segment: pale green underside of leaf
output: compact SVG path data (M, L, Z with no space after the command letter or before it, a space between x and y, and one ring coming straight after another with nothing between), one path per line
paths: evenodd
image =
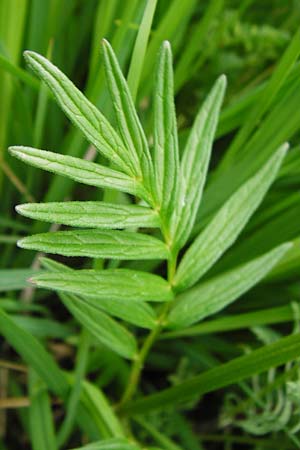
M78 227L89 227L111 229L138 227L159 227L159 221L158 214L149 208L137 205L127 205L113 204L102 202L78 202L51 202L42 204L34 203L19 205L16 208L17 212L27 217L53 223L56 223Z
M102 188L110 188L129 193L141 197L147 201L147 196L142 186L133 178L121 172L117 171L105 166L101 165L82 159L64 155L52 152L28 147L16 146L8 148L11 154L21 160L31 165L56 174L64 176L81 183Z
M131 153L131 158L135 163L139 176L143 178L148 188L149 186L149 181L152 177L153 167L151 158L145 134L136 112L134 104L126 81L123 75L117 59L110 44L106 40L102 40L102 47L104 58L104 63L108 85L114 108L119 133L126 149Z
M159 55L154 94L154 147L155 177L153 182L157 197L163 214L170 215L174 207L173 203L176 198L176 190L178 186L179 156L177 126L174 100L172 54L169 42L165 41L161 47Z
M61 292L60 297L66 307L76 319L80 323L89 331L94 338L123 357L131 359L134 358L137 352L137 344L133 335L125 328L105 313L83 301L74 295ZM68 271L65 266L43 257L43 265L52 272ZM71 268L68 272L72 272Z
M81 301L72 294L61 293L60 296L64 304L75 318L89 331L94 338L123 357L133 360L137 353L137 344L133 335L117 322L106 314L84 302Z
M248 221L250 217L259 205L272 182L274 180L286 153L288 146L284 145L272 156L259 172L234 193L219 211L205 229L196 239L185 254L178 268L174 281L177 290L182 291L188 288L197 282L203 274L205 274L221 256L234 242Z
M106 297L99 301L98 297L84 295L79 297L72 295L72 300L87 304L91 307L105 312L140 327L151 329L156 325L156 316L154 311L150 306L150 305L144 302L128 300L128 301L118 297L112 301L110 297ZM42 258L41 261L43 266L51 270L58 271L61 273L66 273L77 272L68 267L47 258Z
M132 159L132 155L127 151L118 135L107 120L102 114L75 86L60 70L44 57L32 51L25 51L24 56L28 64L37 75L45 82L52 92L60 106L69 118L82 132L90 143L92 143L100 152L128 174L133 175L137 175L135 163Z
M131 444L128 440L121 438L115 438L111 439L108 439L101 441L89 444L85 446L78 448L72 450L141 450L141 448L132 443Z
M211 152L221 106L226 88L226 79L223 74L216 82L201 108L195 120L184 150L180 168L180 187L172 222L173 236L177 248L181 248L188 239L194 224L201 200L209 164Z
M18 241L18 246L22 248L29 249L68 256L82 256L94 258L107 258L131 260L142 259L167 259L169 255L168 247L162 241L150 236L144 234L117 230L110 231L94 230L84 230L68 231L38 234L24 238Z
M179 295L170 313L168 322L170 327L181 328L190 325L211 315L223 309L261 280L276 264L291 247L291 243L286 243L255 259L228 272L222 274L201 284L197 285L191 289Z
M127 269L107 269L105 270L79 270L63 273L45 273L32 278L31 281L39 286L65 292L70 292L75 294L92 296L96 298L100 301L103 299L109 299L113 301L117 299L126 301L130 300L135 301L155 301L160 302L172 300L173 296L170 285L161 277L145 272L140 272Z

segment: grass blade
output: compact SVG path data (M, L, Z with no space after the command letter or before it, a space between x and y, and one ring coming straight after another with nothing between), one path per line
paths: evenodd
M52 357L43 347L38 340L18 326L5 312L0 309L0 332L7 340L10 344L21 356L26 363L35 370L51 391L60 396L64 396L68 390L68 384L63 374Z
M33 370L30 370L29 375L29 386L30 406L29 411L30 429L31 441L33 450L57 450L54 426L51 409L50 400L45 383L40 378Z
M132 54L130 65L127 78L128 86L134 103L136 98L141 75L148 40L155 11L157 3L157 0L148 0L146 4L142 19L137 35L134 48Z
M183 403L194 398L238 382L267 370L270 368L276 367L299 357L300 353L300 335L296 334L280 339L274 343L263 347L248 354L234 359L218 367L216 367L177 385L157 393L130 403L124 407L122 412L130 415L143 413L158 409L162 409L169 406L174 407L175 404Z
M112 438L114 439L110 439L97 442L78 448L72 450L141 450L141 448L132 443L130 443L127 439L123 438Z

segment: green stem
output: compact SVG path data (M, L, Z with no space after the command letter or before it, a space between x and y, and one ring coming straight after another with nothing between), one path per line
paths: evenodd
M164 326L164 323L169 311L170 305L169 303L166 303L163 308L161 314L158 319L156 327L150 332L145 340L137 357L133 363L128 383L120 402L117 406L118 409L126 404L132 398L136 391L138 386L145 361L154 343L159 336ZM177 256L172 255L168 262L168 280L171 285L173 278L176 270L176 264Z

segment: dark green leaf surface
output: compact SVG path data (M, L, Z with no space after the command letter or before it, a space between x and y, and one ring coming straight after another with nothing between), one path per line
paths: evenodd
M179 295L175 304L169 316L169 325L172 327L184 327L194 323L221 310L231 303L261 280L275 265L292 246L288 243L277 247L264 255L221 275L199 284L187 291Z
M0 309L0 334L2 334L13 348L20 354L25 362L35 370L53 392L60 396L64 396L68 390L68 384L62 371L61 371L52 357L44 348L40 342L30 334L17 325L6 313Z
M57 450L54 426L49 395L47 391L47 387L37 374L31 369L29 372L29 397L30 401L29 414L30 432L33 450Z
M125 439L118 438L116 439L110 439L97 442L87 445L86 446L74 449L72 450L140 450L140 447L139 447Z
M18 241L18 246L27 249L31 249L68 256L85 256L93 258L109 258L130 260L133 259L167 259L169 254L167 246L161 241L145 234L122 231L79 230L77 231L57 232L40 234L28 237Z
M276 367L299 357L300 353L300 335L296 334L280 339L274 343L263 347L254 351L247 355L239 357L219 366L205 372L175 386L132 402L123 408L123 413L130 414L139 414L167 407L174 407L176 404L183 403L192 399L240 381L265 371L271 368Z
M110 229L136 227L159 227L159 221L157 213L149 208L136 205L120 205L101 202L86 202L40 203L32 203L16 206L17 212L24 216L48 222L80 227L90 227Z

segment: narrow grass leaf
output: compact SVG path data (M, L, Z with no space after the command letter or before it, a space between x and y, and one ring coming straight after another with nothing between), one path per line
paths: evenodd
M37 80L27 72L13 63L2 54L0 54L0 68L5 71L6 71L15 77L20 81L24 83L28 86L32 88L37 91L39 91L40 87L40 82Z
M6 339L9 343L20 355L25 362L36 371L46 384L51 391L60 396L64 396L68 390L68 384L63 374L52 357L43 347L37 339L17 325L5 312L0 309L0 332Z
M264 196L277 174L287 150L287 145L283 145L268 161L260 171L232 195L190 247L185 254L178 268L174 281L177 290L180 291L187 289L199 280L234 242L250 218L261 202Z
M149 37L153 20L153 19L157 4L157 0L148 0L146 4L141 23L140 23L134 47L131 58L130 65L127 78L128 86L132 96L134 103L136 98L140 80L143 65L146 51L147 44Z
M2 269L0 272L0 292L7 291L20 290L25 288L29 286L28 279L33 275L37 273L37 271L32 269Z
M34 450L55 450L57 449L55 433L53 419L51 410L50 399L47 390L47 386L41 378L31 369L29 372L29 392L30 404L29 413L30 433L32 448Z
M126 301L117 297L113 302L107 296L99 302L97 297L84 296L80 297L73 295L60 292L60 296L64 302L65 297L75 304L73 309L75 317L80 321L86 315L85 308L81 308L81 304L87 305L94 309L102 311L140 327L151 329L155 327L156 323L156 316L153 310L148 303L130 300ZM62 273L63 272L72 272L74 270L62 264L47 258L41 258L42 265L51 271ZM116 348L120 348L120 342L117 342L111 339L111 344L116 352ZM102 333L102 339L108 339L106 327ZM124 341L126 346L126 338Z
M174 408L175 404L183 403L194 398L238 382L277 366L284 364L289 361L299 358L300 352L300 334L296 334L279 339L276 343L265 346L246 355L234 359L226 363L205 372L175 386L132 402L123 407L123 413L131 415L145 413L154 410L170 407Z
M67 177L71 179L84 184L101 188L108 188L115 189L141 197L147 200L147 197L142 186L133 178L123 173L102 165L85 160L52 152L28 147L17 146L8 148L11 154L21 160L35 167L41 168L50 172Z
M72 272L58 273L45 273L31 279L33 283L40 287L48 288L59 291L95 297L99 301L109 298L112 303L114 300L151 301L161 302L173 300L173 294L170 286L162 277L145 272L136 271L128 269L108 269L104 270L72 270Z
M149 208L137 205L129 205L113 204L102 202L95 202L87 201L85 202L66 202L32 203L16 206L17 212L24 216L34 219L78 227L90 227L110 229L137 227L159 227L158 213Z
M79 448L73 449L74 450L141 450L141 448L124 438L114 438L112 439L104 440L90 444L87 445Z
M172 54L169 42L165 41L162 45L159 53L154 94L154 154L155 174L153 181L155 184L154 188L163 215L170 216L176 200L176 189L178 185L179 156L177 126L174 100L173 77Z
M179 295L177 300L169 316L169 326L179 328L185 327L209 316L223 309L256 284L270 271L291 247L291 243L286 243L255 259L228 272L226 272L201 284L201 283L189 290Z
M106 75L111 96L113 103L118 129L123 143L136 167L136 175L144 181L147 187L149 187L149 180L152 176L153 169L152 165L152 161L145 134L137 114L126 80L123 75L116 57L109 43L103 39L102 45Z
M79 408L80 397L89 359L91 343L91 336L87 330L83 329L80 336L77 349L75 366L74 371L74 380L68 398L66 406L66 414L58 432L57 441L58 447L61 448L68 440L72 433Z
M162 334L161 339L175 339L183 337L190 337L207 334L228 332L234 330L247 329L255 326L277 324L287 322L292 322L295 318L295 312L294 312L291 304L286 306L274 307L241 314L228 315L212 320L205 321L188 328L180 330L176 330Z
M120 438L124 437L124 432L119 420L102 391L98 387L91 383L85 380L83 383L81 397L81 405L87 409L91 413L92 419L95 423L99 424L99 429L103 429L104 425L106 432L105 434L107 437Z
M186 242L190 234L193 227L201 200L209 163L215 133L226 86L226 78L222 75L216 82L207 98L201 108L195 120L187 142L184 151L181 163L180 186L173 222L177 231L173 232L177 249L181 248Z
M115 230L111 231L93 230L76 230L38 234L24 238L18 241L18 246L22 248L58 254L66 256L84 256L94 258L104 258L125 260L150 259L168 259L169 253L167 246L160 240L145 234L132 232Z
M236 136L226 154L223 161L219 167L220 168L229 164L235 159L237 153L244 151L246 143L258 122L268 110L272 102L291 70L300 53L300 29L298 29L286 50L280 60L269 81L255 103L244 123L243 127L239 131Z
M102 114L75 86L60 70L44 57L32 51L27 51L23 54L28 64L37 75L45 82L52 92L61 108L69 118L82 132L88 141L94 145L102 154L123 170L130 175L137 175L135 164L137 162L131 158L132 154L127 151L119 137L105 117Z

